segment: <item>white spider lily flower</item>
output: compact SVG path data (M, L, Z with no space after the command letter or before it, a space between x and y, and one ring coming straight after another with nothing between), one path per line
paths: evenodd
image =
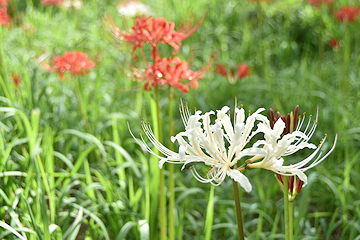
M307 183L307 177L304 172L320 163L334 150L337 139L337 134L332 147L323 157L321 149L327 137L326 135L317 148L314 144L308 142L314 133L317 125L317 117L312 126L310 128L311 122L311 118L310 116L308 123L303 132L300 130L304 122L305 118L299 123L294 132L286 134L281 137L282 134L285 128L285 124L281 118L278 119L274 125L272 130L269 124L259 123L258 126L259 130L264 133L265 140L259 140L253 145L256 147L263 146L263 148L267 153L262 161L247 164L247 168L263 168L285 176L292 176L297 175L300 180L304 182L304 187ZM316 149L310 156L299 162L293 165L283 166L284 161L283 157L293 154L304 148Z
M83 4L82 0L64 0L63 4L62 2L62 7L67 10L71 8L77 9L78 10L82 8Z
M142 15L151 15L151 11L149 7L145 4L134 0L129 0L131 1L124 2L120 2L117 7L118 12L122 15L126 17L134 17Z
M210 183L214 185L220 185L227 175L240 184L248 193L252 188L248 178L243 173L236 169L236 163L244 157L250 156L265 157L267 153L265 149L258 147L244 148L249 142L261 129L253 130L256 120L267 123L268 119L259 113L266 109L261 108L246 118L244 109L235 108L234 123L233 125L228 114L230 108L226 106L219 110L217 110L215 123L211 124L210 116L216 113L212 111L202 114L201 111L196 111L194 115L191 115L187 107L181 104L180 109L181 116L185 127L185 131L179 133L171 138L173 142L177 141L179 145L179 151L175 152L170 150L161 144L155 137L148 123L142 122L142 127L146 135L150 141L164 156L160 156L153 152L150 147L146 144L142 137L142 141L147 151L160 159L159 166L161 169L165 162L179 164L183 164L182 170L189 163L201 162L211 167L205 177L201 176L195 169L195 167L190 167L193 176L199 181L203 183ZM139 141L131 133L134 138L141 145Z

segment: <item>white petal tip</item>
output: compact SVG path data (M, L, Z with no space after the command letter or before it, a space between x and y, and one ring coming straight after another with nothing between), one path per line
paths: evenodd
M159 162L159 169L163 169L162 168L166 161L166 159L161 159Z

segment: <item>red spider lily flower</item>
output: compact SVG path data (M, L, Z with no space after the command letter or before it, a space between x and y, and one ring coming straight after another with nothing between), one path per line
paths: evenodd
M68 72L74 75L83 75L88 73L90 68L94 68L95 67L95 63L89 60L87 54L80 52L65 52L63 56L60 57L58 56L53 57L52 61L54 66L53 68L46 64L41 61L40 62L41 65L47 70L51 72L55 72L59 74L62 81L66 79L65 78L64 73Z
M303 181L302 181L296 176L288 176L287 178L286 176L288 186L288 190L289 196L288 195L289 201L293 201L295 199L296 195L300 193L301 190L303 185ZM284 176L279 174L276 174L277 179L278 179L283 190L284 187Z
M230 72L227 71L224 65L220 64L217 64L216 67L215 72L223 76L228 77L230 83L233 84L238 80L240 80L250 75L251 73L250 69L247 64L243 63L241 64L239 64L238 67L237 71L235 74L235 69L233 68L230 69Z
M1 8L0 11L0 24L4 26L8 26L11 20L10 14L9 16L7 13L7 9L5 8Z
M348 7L344 7L340 8L340 10L334 13L335 16L339 22L354 22L356 21L358 16L360 12L360 11L359 7L355 6L346 6Z
M281 118L285 124L285 128L282 134L284 135L290 133L291 133L296 129L299 117L299 106L297 105L294 110L294 112L288 113L287 116L283 115L281 115L279 111L277 113L275 117L274 111L271 107L270 110L270 116L269 118L272 129L274 126L274 125L279 118Z
M18 87L21 82L21 80L20 76L13 72L12 75L12 79L16 87Z
M8 0L0 0L0 7L7 7L8 3Z
M60 6L63 2L63 0L41 0L41 4L45 6L55 5L56 6Z
M143 88L146 90L150 90L150 88L159 85L169 85L174 87L186 93L189 91L189 86L196 90L198 87L198 80L201 78L208 67L198 71L194 71L190 70L189 65L186 61L182 61L180 58L176 57L169 59L165 57L161 59L157 56L155 64L154 64L145 70L145 76L138 77L147 81Z
M135 26L132 27L132 32L128 33L114 25L115 24L110 24L111 30L115 37L133 44L133 53L137 48L141 48L144 43L152 45L152 57L155 58L157 50L157 44L167 44L173 47L175 50L174 54L178 52L182 44L182 41L188 37L196 31L199 27L201 23L199 22L194 28L184 27L178 31L175 30L175 22L167 22L165 18L141 17L136 19Z
M340 47L340 43L338 39L334 38L333 38L329 40L329 45L335 50L339 48Z
M335 1L333 0L307 0L308 3L314 6L319 7L320 7L322 3L327 4L325 5L329 5Z

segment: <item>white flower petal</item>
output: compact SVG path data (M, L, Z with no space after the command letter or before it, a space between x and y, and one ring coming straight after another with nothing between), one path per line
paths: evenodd
M274 125L274 128L273 128L275 139L279 139L279 138L283 132L285 128L285 122L280 118L279 118Z
M227 175L233 179L235 181L240 184L240 185L246 192L250 192L252 190L252 186L249 180L244 174L237 170L231 169L230 168L227 172Z

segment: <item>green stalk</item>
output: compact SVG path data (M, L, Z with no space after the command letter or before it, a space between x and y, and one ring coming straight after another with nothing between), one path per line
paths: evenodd
M343 68L343 75L341 80L340 78L340 83L342 86L341 90L342 90L344 96L348 95L349 73L350 69L351 55L351 35L349 27L349 25L346 21L345 26L345 32L344 39L345 45L344 43Z
M259 21L260 39L260 54L261 54L260 58L262 73L262 77L266 79L264 80L267 80L266 71L267 66L266 68L265 52L265 48L264 46L265 42L264 40L265 36L264 17L264 12L263 8L262 3L260 0L258 3L258 17Z
M140 116L141 114L141 112L143 104L143 89L138 89L136 94L135 112Z
M160 193L160 232L161 240L166 240L167 238L167 232L166 211L166 202L165 189L165 185L164 168L160 169L159 183ZM155 93L156 111L158 130L158 138L161 143L161 127L160 120L159 99L159 93L158 86L155 86Z
M150 174L149 178L150 182L148 185L148 190L150 194L149 223L150 235L150 239L158 239L159 237L158 223L159 213L159 182L160 176L159 178L160 171L158 163L158 158L151 155L149 165L150 170ZM151 110L151 117L153 124L153 130L156 138L160 140L160 136L158 134L161 132L157 129L159 128L157 117L157 104L154 96L149 97ZM159 154L158 149L155 146L152 150Z
M206 214L205 227L205 240L210 240L211 238L211 234L213 222L214 208L214 189L215 189L213 185L211 185L211 186L208 203Z
M319 39L319 54L318 52L319 56L319 76L321 80L322 69L323 61L324 50L323 37L323 24L321 16L320 17L320 22Z
M242 218L241 208L240 201L239 192L237 182L236 183L233 179L234 200L235 200L236 211L237 221L238 228L239 240L244 240L244 234Z
M289 223L289 240L293 240L293 201L289 201L288 203L288 207Z
M90 133L92 132L89 124L88 117L86 111L86 109L83 102L82 95L80 89L80 87L79 78L74 76L75 94L76 95L79 106L81 113L83 119L85 123L85 126L88 132Z
M112 128L113 140L117 145L121 146L121 143L120 138L118 132L119 131L118 126L118 122L116 118L114 116L112 119ZM123 156L121 155L119 151L115 151L115 159L118 166L122 166L122 165L124 162ZM120 181L125 182L126 177L124 168L119 168L118 172L118 176Z
M175 206L175 193L174 189L175 185L174 178L174 166L173 164L169 164L169 189L170 193L169 204L169 239L171 240L175 240L175 218L174 214ZM169 106L169 113L168 111L169 119L169 135L172 136L174 135L173 113L173 89L170 85L168 90ZM169 144L169 149L173 151L173 144L171 140Z
M283 176L284 178L283 177L284 188L283 192L284 202L284 215L285 233L285 240L289 240L290 233L289 219L289 207L288 190L288 185L287 176ZM285 163L284 164L285 166Z

